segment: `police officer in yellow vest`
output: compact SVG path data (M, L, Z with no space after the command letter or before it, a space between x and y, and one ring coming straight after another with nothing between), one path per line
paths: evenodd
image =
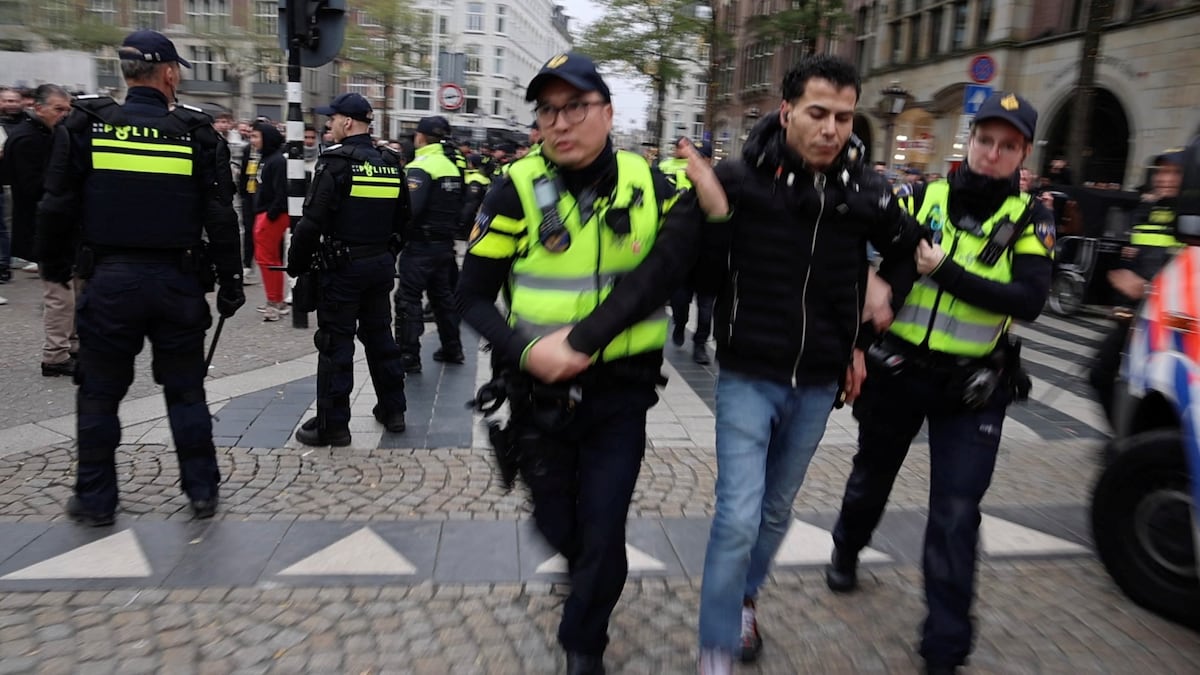
M1120 304L1128 308L1141 302L1147 285L1169 261L1182 245L1175 237L1176 219L1175 208L1181 185L1185 153L1179 150L1169 150L1155 157L1151 191L1142 196L1143 201L1135 212L1129 246L1124 248L1119 266L1107 273L1108 282L1120 296ZM1089 375L1089 381L1108 419L1113 420L1114 385L1119 372L1121 357L1128 337L1129 321L1119 315L1119 320L1097 349Z
M83 244L76 259L77 277L89 280L77 307L77 328L80 340L77 405L78 460L75 493L66 506L69 517L93 526L112 525L119 498L114 456L122 432L117 410L134 377L134 360L149 338L155 380L163 389L184 491L197 518L211 518L217 509L219 476L205 391L204 337L212 319L205 295L212 281L210 260L220 284L215 306L222 317L232 316L244 302L236 215L232 205L232 179L227 145L219 139L207 114L174 101L183 67L190 67L164 35L145 29L128 35L118 51L121 68L129 87L123 106L106 97L82 97L54 138L38 220L42 273L48 281L69 280L75 243Z
M395 253L409 216L408 194L404 187L400 156L389 148L373 145L368 131L374 114L368 100L356 93L344 93L314 112L330 116L329 127L335 142L320 155L288 254L288 273L293 277L314 271L319 292L316 307L318 329L313 339L318 351L317 380L317 416L305 422L296 433L296 440L311 446L349 446L350 396L353 389L353 363L355 334L363 344L377 401L372 414L389 432L404 432L406 404L401 353L390 332L391 321L389 295L394 285Z
M465 172L465 192L462 210L460 214L459 232L456 238L465 240L469 234L472 225L484 198L492 182L480 169L480 155L472 154L467 157L467 168Z
M454 241L462 206L463 176L456 164L448 158L442 140L450 133L450 125L444 117L434 116L421 119L414 137L415 157L406 167L406 179L411 202L412 217L404 237L405 244L398 261L399 285L395 295L395 338L400 347L405 368L408 373L421 373L420 340L424 327L421 299L423 293L428 293L436 322L441 346L433 355L435 361L462 365L465 359L459 331L459 318L454 299L454 281L457 270Z
M671 182L635 154L615 151L608 136L614 118L609 89L588 57L574 52L550 58L529 85L525 98L533 102L543 139L542 151L511 163L507 178L488 193L475 221L457 292L465 321L492 344L495 372L504 374L512 414L507 434L522 454L521 474L531 491L536 525L550 544L567 558L571 583L558 633L571 674L602 673L608 621L626 580L625 521L644 451L646 412L655 402L668 319L662 308L621 333L592 357L572 352L563 340L571 324L588 315L611 291L618 279L642 262L665 222L690 218L698 228L700 217L691 191L678 196ZM503 289L507 302L507 317L495 307L496 296Z
M931 242L921 241L915 256L918 279L909 292L894 284L895 297L904 299L890 328L867 353L868 375L853 411L859 425L859 445L833 536L836 549L826 575L829 587L841 593L855 590L857 554L866 546L884 510L893 483L915 435L928 420L931 469L929 512L923 553L927 610L920 650L929 673L950 673L966 662L972 646L971 608L981 515L979 506L993 474L1007 404L1028 395L1028 378L1019 371L1017 350L1010 346L1008 330L1013 319L1032 320L1039 314L1049 292L1054 236L1052 213L1018 189L1018 169L1030 153L1038 114L1028 100L1010 93L997 93L982 104L972 126L966 160L947 180L932 183L901 201L931 232Z

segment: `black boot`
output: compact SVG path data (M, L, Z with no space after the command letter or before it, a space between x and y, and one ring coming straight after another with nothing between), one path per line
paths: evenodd
M682 324L676 323L674 327L672 338L673 343L677 346L683 346L685 339L685 326Z
M848 593L857 589L857 577L856 572L858 560L857 556L844 553L835 547L831 559L831 563L826 566L826 580L829 590L840 593Z
M576 652L567 652L567 675L605 675L602 655L588 655Z
M219 499L215 493L211 498L190 500L190 504L193 510L194 517L199 520L212 518L215 514Z
M694 362L700 365L709 365L711 361L707 353L706 345L703 343L697 343L694 345L693 358Z
M443 347L434 352L432 357L435 361L453 364L463 364L465 361L465 356L461 346L457 347Z
M407 354L403 354L401 357L401 365L406 373L413 374L422 373L422 364L419 355Z
M305 422L295 433L296 440L306 445L322 447L324 446L343 447L351 444L351 434L347 428L339 429L326 429L322 431L319 427L318 417L314 417Z
M81 524L93 527L112 526L115 520L115 514L112 512L97 512L88 510L81 499L77 496L71 496L66 505L66 513L73 520Z
M403 411L395 411L391 412L385 411L381 405L376 405L373 409L373 414L376 420L390 432L397 433L404 432L406 428L405 416Z

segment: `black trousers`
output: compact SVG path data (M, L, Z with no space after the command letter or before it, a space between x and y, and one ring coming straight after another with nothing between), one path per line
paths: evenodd
M254 245L254 230L255 212L254 208L255 200L254 194L241 195L242 243L242 263L244 268L255 268Z
M77 328L80 339L77 400L78 469L75 491L88 511L111 512L117 507L118 493L114 455L122 435L117 410L134 377L134 360L148 338L151 346L154 380L162 386L180 469L182 488L192 501L216 497L220 477L213 446L211 421L204 390L204 337L212 316L197 274L183 272L176 263L102 263L97 264L77 303Z
M356 335L366 351L368 367L379 404L387 412L406 411L404 384L405 372L401 364L400 351L390 332L391 321L389 295L394 283L394 257L386 253L351 261L342 269L318 274L320 294L316 312L318 328L313 340L318 350L317 393L318 419L329 429L346 429L350 418L350 395L353 389L354 340Z
M1111 331L1107 334L1097 349L1089 375L1089 381L1110 423L1114 422L1114 412L1115 384L1119 374L1122 356L1129 336L1129 323L1125 321L1118 321Z
M670 305L675 326L683 326L687 323L693 295L695 295L697 308L697 326L693 340L695 344L705 344L710 337L715 299L715 295L705 295L693 292L692 288L682 287L673 294L670 300Z
M623 589L628 570L625 548L626 517L644 454L646 412L658 399L652 384L592 388L584 391L572 422L561 433L519 433L524 459L521 472L531 492L536 525L548 542L567 559L571 585L558 632L559 643L568 651L599 655L606 647L608 622ZM520 424L523 416L514 409L513 423Z
M460 333L460 320L454 298L454 289L458 272L453 241L435 242L406 242L397 262L399 281L395 297L395 338L404 357L420 359L420 338L424 330L423 314L421 304L422 293L427 292L432 306L442 348L447 351L460 351L462 347Z
M972 648L973 628L969 613L974 596L981 501L990 483L996 461L1009 393L998 391L984 408L972 411L945 400L947 389L951 389L950 376L913 368L895 376L871 372L853 409L859 424L859 443L833 535L835 546L844 553L856 555L867 544L884 511L891 490L912 441L924 422L928 421L931 466L929 512L923 547L923 564L927 610L920 652L930 665L963 665Z

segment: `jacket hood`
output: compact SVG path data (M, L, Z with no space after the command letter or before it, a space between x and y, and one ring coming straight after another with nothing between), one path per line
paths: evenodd
M253 128L261 133L263 140L261 154L264 158L277 152L283 144L284 140L283 136L274 125L266 123L258 123Z
M743 148L743 160L751 167L773 169L803 170L810 173L814 172L800 156L787 146L784 131L778 115L774 112L763 117L750 132ZM832 164L822 172L832 175L847 169L850 173L858 173L865 165L865 146L857 136L851 134L844 148Z

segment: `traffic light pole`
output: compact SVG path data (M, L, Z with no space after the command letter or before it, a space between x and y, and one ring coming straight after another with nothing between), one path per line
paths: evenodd
M302 105L301 37L294 30L288 42L288 80L286 90L288 106L286 132L288 195L288 211L292 233L301 218L306 189L303 150L304 127ZM287 0L288 25L292 27L298 26L303 19L296 14L306 14L306 0ZM309 328L308 313L299 311L293 305L292 312L292 325L296 328Z

